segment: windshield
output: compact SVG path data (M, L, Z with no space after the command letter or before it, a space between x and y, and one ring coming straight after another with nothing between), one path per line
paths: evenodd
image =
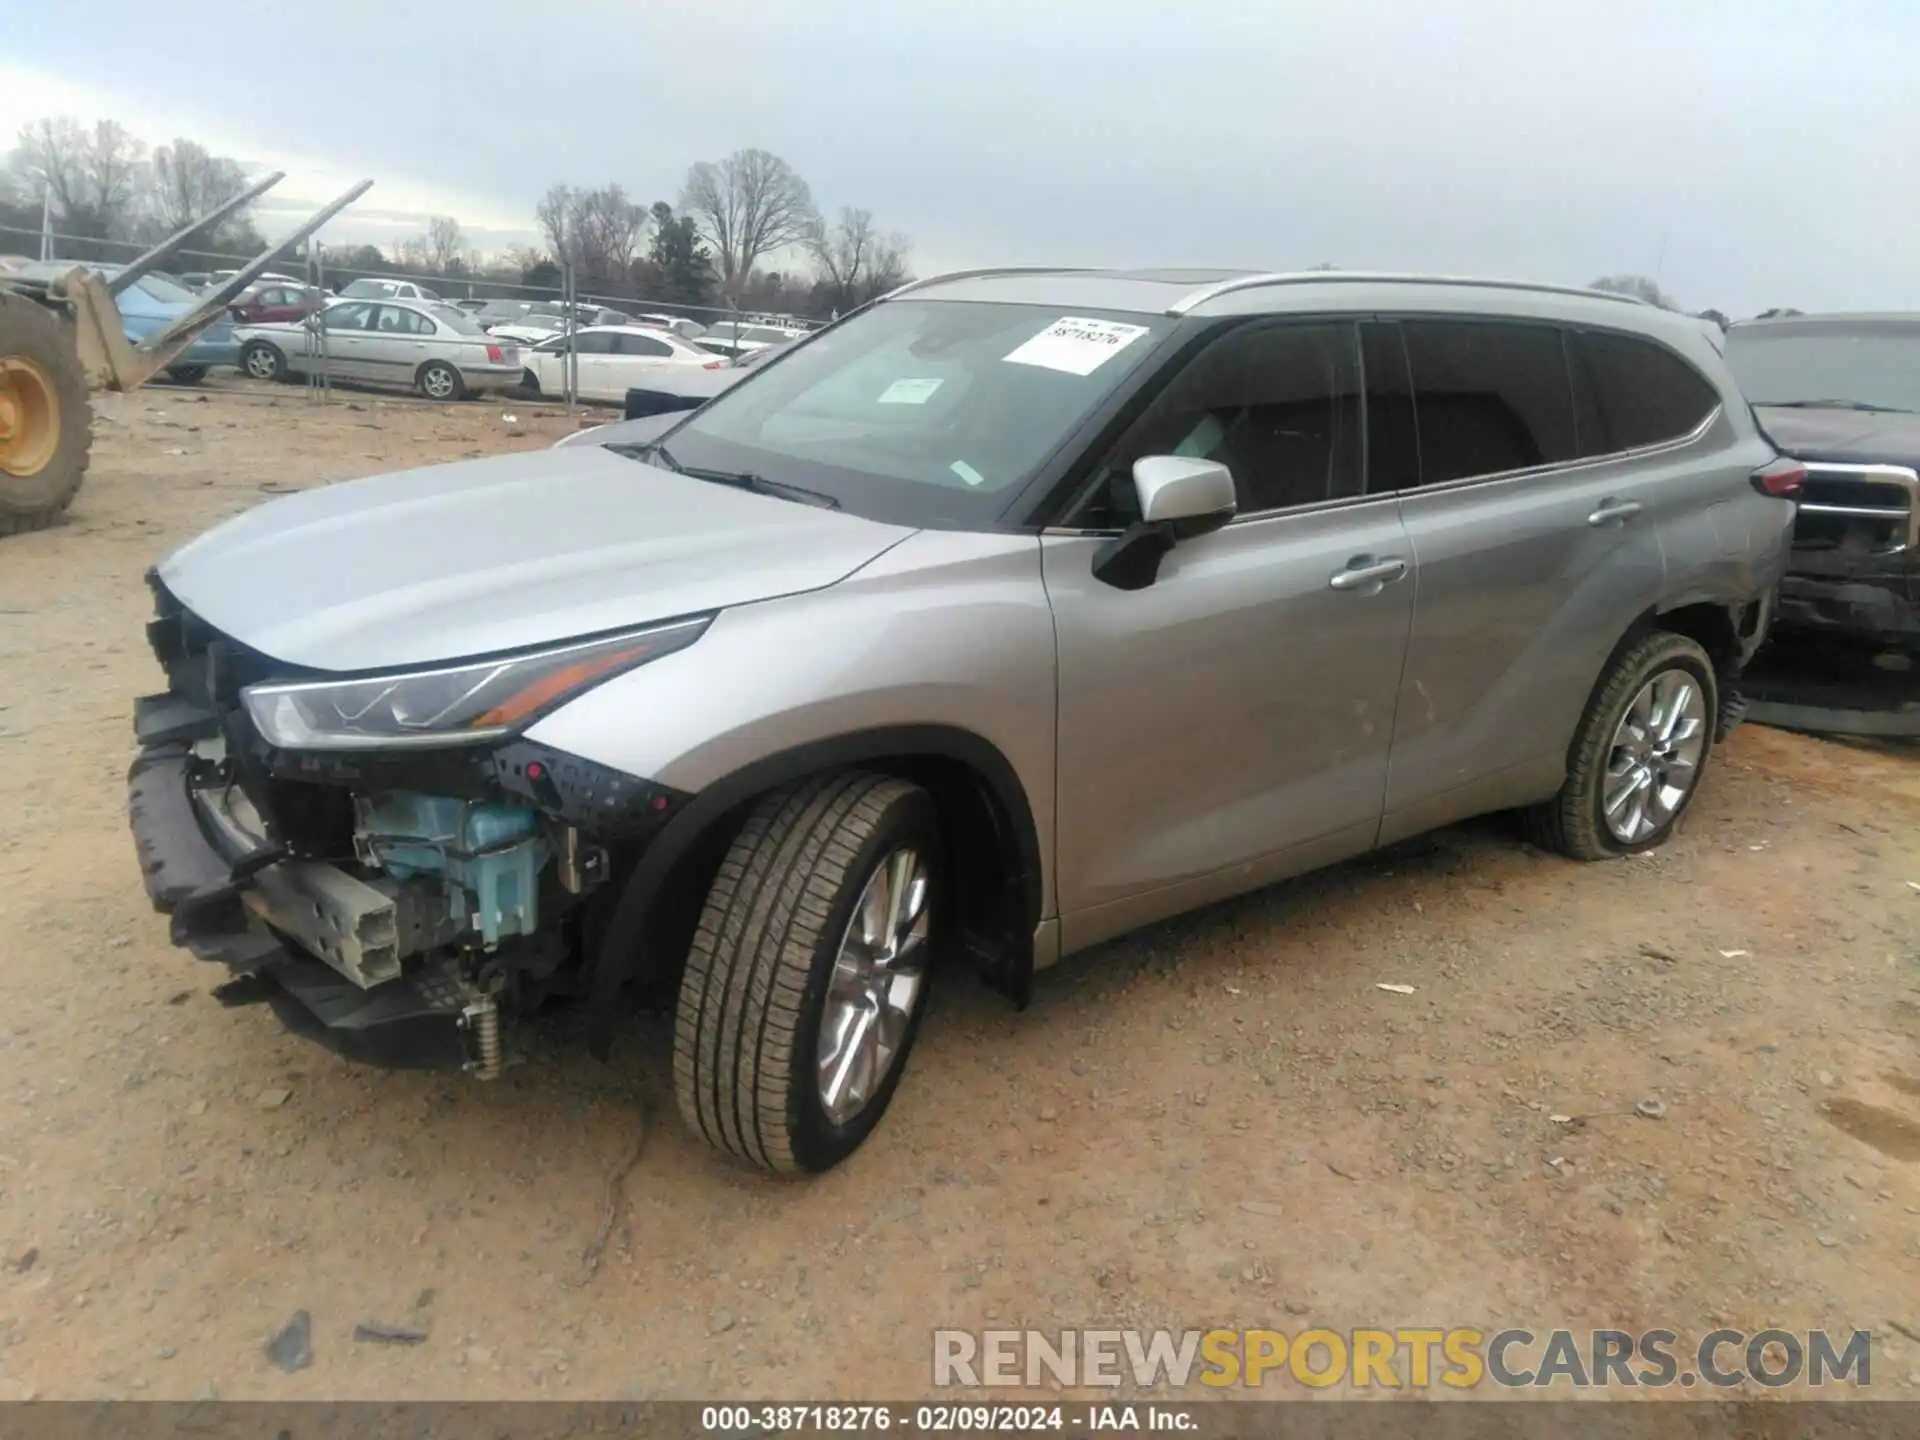
M426 307L439 321L460 334L473 335L481 335L486 333L474 320L469 313L451 305L435 303Z
M199 304L199 296L170 279L154 273L150 273L135 281L136 286L153 299L170 304Z
M792 350L754 379L723 393L664 438L673 461L686 468L748 473L826 493L852 513L901 524L964 526L990 523L1090 411L1140 364L1171 320L1143 315L1066 314L1051 307L921 300L885 303Z
M1727 359L1749 403L1761 406L1820 400L1833 400L1908 411L1920 411L1920 325L1876 326L1837 322L1831 325L1798 323L1774 329L1759 326L1734 328L1728 335Z

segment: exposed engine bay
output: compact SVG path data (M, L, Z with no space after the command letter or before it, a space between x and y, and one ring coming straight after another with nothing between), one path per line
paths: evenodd
M502 1013L528 1012L551 995L584 993L593 962L585 916L613 870L613 850L636 851L679 809L680 794L522 739L386 754L288 751L268 744L241 701L242 690L285 670L207 629L162 592L152 637L173 688L137 702L135 731L143 747L130 779L135 833L156 907L171 914L174 941L254 982L229 992L275 1002L283 1017L346 1053L390 1064L463 1065L484 1079L500 1074ZM434 1037L417 1058L394 1055L389 1041L411 1048L416 1032Z

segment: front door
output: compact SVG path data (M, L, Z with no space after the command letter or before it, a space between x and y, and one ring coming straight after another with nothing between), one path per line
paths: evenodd
M1216 339L1167 384L1099 469L1076 524L1111 529L1129 522L1131 462L1148 453L1219 459L1234 472L1239 514L1224 530L1176 544L1150 588L1126 593L1094 578L1091 563L1106 536L1051 533L1043 540L1043 573L1056 619L1059 679L1056 868L1064 946L1076 949L1137 925L1368 848L1381 815L1395 705L1415 584L1396 499L1364 496L1360 385L1355 327L1347 323L1245 322Z
M1634 620L1661 600L1665 572L1646 463L1596 458L1582 437L1563 329L1544 324L1462 318L1413 318L1368 329L1369 372L1378 387L1394 368L1403 398L1410 380L1417 454L1395 478L1376 462L1375 484L1402 486L1401 507L1420 577L1395 731L1383 842L1463 817L1544 798L1561 783L1572 734L1607 658Z
M374 313L378 307L367 301L346 301L327 307L317 318L325 333L323 337L310 325L306 332L306 352L310 357L323 357L327 373L335 378L379 379L372 352ZM320 364L322 360L315 358L313 363Z

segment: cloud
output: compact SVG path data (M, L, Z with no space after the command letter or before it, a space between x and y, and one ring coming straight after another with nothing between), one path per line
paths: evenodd
M781 152L809 179L822 206L859 205L913 237L917 269L999 262L1375 265L1584 282L1607 272L1650 271L1686 303L1748 313L1767 306L1920 308L1909 240L1920 214L1908 137L1920 132L1919 9L1907 0L1695 0L1560 0L1299 0L1284 7L1129 0L814 1L790 8L700 0L576 0L550 15L494 0L466 0L455 24L424 11L337 0L325 14L256 6L240 44L275 64L224 69L206 38L231 31L231 12L213 0L175 0L162 26L128 0L49 8L8 41L18 71L72 88L148 135L193 134L230 153L291 170L282 196L316 204L364 174L379 187L339 228L379 242L428 213L454 213L472 235L531 234L533 206L550 183L621 183L639 199L675 198L688 163L754 144ZM0 122L54 107L26 101L0 70Z

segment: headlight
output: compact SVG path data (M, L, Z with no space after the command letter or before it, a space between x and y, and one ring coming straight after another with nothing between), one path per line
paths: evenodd
M568 698L616 674L690 645L706 630L711 616L567 646L444 668L338 680L259 683L243 691L244 704L263 739L277 748L304 750L347 750L461 745L503 738Z

